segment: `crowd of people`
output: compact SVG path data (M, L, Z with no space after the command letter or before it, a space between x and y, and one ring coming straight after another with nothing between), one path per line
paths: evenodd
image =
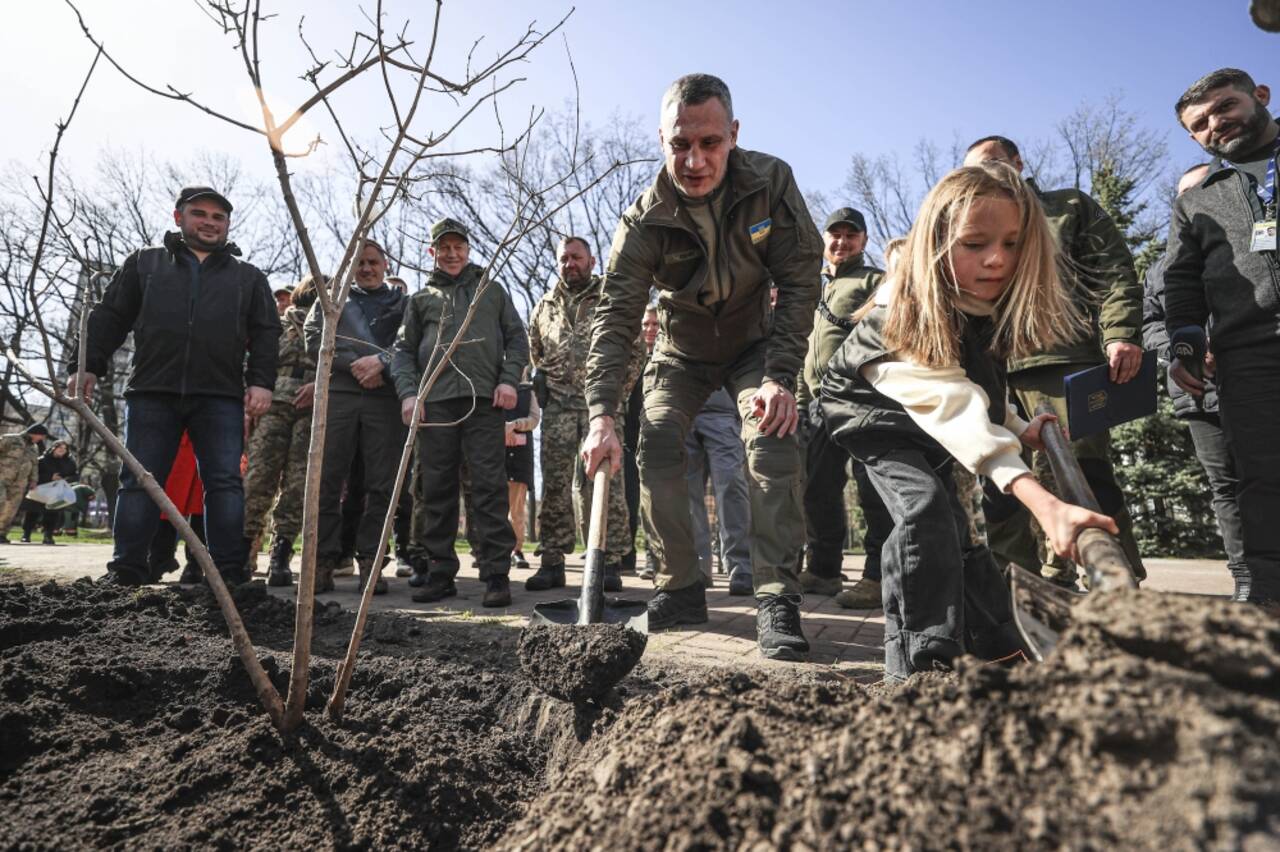
M1038 187L1011 138L984 135L928 193L910 232L886 245L884 270L869 261L865 216L847 205L830 213L819 231L785 161L737 147L738 124L728 86L709 74L681 76L663 95L659 136L666 164L620 221L601 275L587 239L565 234L557 246L558 279L524 322L506 290L473 261L467 225L446 217L427 234L434 268L416 291L389 275L393 258L373 239L364 240L333 340L319 495L317 593L329 592L344 563L354 560L361 589L369 581L408 426L420 423L413 469L394 511L396 568L421 603L455 596L461 511L488 608L511 604L510 569L532 567L525 551L525 502L534 485L534 431L539 431L542 483L530 593L558 589L591 507L590 478L602 463L612 469L603 586L616 591L628 570L653 580L650 629L704 623L715 549L733 594L755 596L760 653L772 659L801 659L808 649L799 614L802 594L831 595L848 608L884 607L887 677L944 666L962 652L997 660L1021 651L1003 566L1014 564L1076 588L1075 537L1086 526L1116 534L1138 578L1146 576L1105 432L1071 442L1101 513L1056 498L1039 433L1051 419L1070 429L1063 378L1101 364L1117 386L1137 377L1145 348L1156 351L1210 481L1238 601L1280 603L1280 451L1271 437L1280 404L1280 271L1276 251L1276 162L1280 147L1268 88L1233 68L1199 79L1175 103L1177 121L1211 158L1182 177L1166 255L1139 282L1123 232L1085 191ZM117 272L89 318L85 371L69 383L88 392L132 329L136 350L126 389L126 446L162 481L187 441L202 480L202 526L213 560L229 583L247 581L269 528L269 583L291 584L290 559L298 537L324 317L312 278L276 292L227 238L233 204L211 186L183 188L163 246L135 251ZM126 467L115 511L115 547L106 580L131 586L157 578L147 550L160 524L159 510ZM43 426L3 439L0 515L7 522L37 477L75 475L60 442L36 464ZM848 588L842 572L850 475L866 522L866 571ZM709 482L716 500L716 543L704 500ZM634 551L640 526L648 547L642 561ZM449 346L468 315L466 340Z

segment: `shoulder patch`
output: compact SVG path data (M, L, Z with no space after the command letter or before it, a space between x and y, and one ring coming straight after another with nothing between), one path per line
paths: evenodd
M768 238L772 224L772 218L767 218L760 222L750 226L748 230L752 243L757 244Z

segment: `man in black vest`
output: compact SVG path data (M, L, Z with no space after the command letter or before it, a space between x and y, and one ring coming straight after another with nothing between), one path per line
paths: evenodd
M244 506L240 469L244 416L259 417L269 409L275 379L277 342L282 329L267 278L255 267L239 260L240 250L226 239L233 205L210 186L192 186L180 190L173 219L180 230L166 233L163 246L134 251L117 271L89 318L85 373L71 376L70 392L82 387L87 396L131 330L136 348L126 388L126 447L163 486L184 431L190 435L204 487L205 521L209 552L227 583L243 582L246 545L243 534ZM122 471L114 522L114 551L105 581L139 586L148 579L148 547L158 525L159 510L127 466Z

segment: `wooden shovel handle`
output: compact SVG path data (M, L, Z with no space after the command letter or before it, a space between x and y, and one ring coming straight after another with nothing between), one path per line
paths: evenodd
M609 464L606 460L599 465L594 476L591 509L588 532L587 549L603 549L607 531L609 481L610 477Z

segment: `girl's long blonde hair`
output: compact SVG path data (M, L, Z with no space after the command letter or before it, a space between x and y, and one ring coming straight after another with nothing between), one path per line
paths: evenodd
M1020 255L1011 280L997 301L992 353L1003 358L1024 358L1076 338L1088 329L1088 320L1072 302L1060 271L1059 253L1036 195L1013 169L999 162L956 169L942 178L925 198L890 279L892 293L882 334L887 348L904 358L931 368L959 363L965 315L954 304L959 293L951 261L951 253L975 200L992 197L1008 198L1018 206L1020 227ZM875 306L872 298L854 317L859 320Z

